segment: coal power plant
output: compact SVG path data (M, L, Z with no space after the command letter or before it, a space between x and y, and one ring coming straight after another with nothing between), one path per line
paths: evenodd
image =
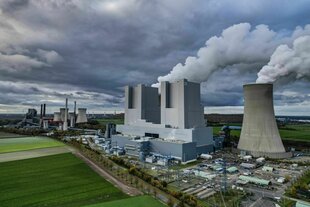
M66 99L65 104L65 108L60 108L60 111L58 112L54 112L53 122L58 123L59 125L58 129L61 130L66 131L70 128L74 128L75 126L75 124L82 123L87 123L88 121L86 111L88 109L84 108L78 108L78 115L76 112L76 101L74 101L74 110L73 112L69 112L68 103L68 99Z
M160 95L157 88L147 86L140 84L135 87L126 86L125 91L125 125L116 125L116 130L117 134L112 135L112 143L117 143L117 147L124 148L128 154L135 156L140 156L144 157L151 156L157 156L164 160L177 159L184 163L196 160L199 154L213 152L214 148L212 128L205 126L204 113L200 100L200 84L187 81L188 80L184 79L173 83L167 82L161 82L160 89Z
M238 145L238 149L252 155L256 157L262 156L272 158L284 158L291 157L291 153L285 151L278 129L275 117L273 101L273 84L247 84L243 86L244 92L244 114L242 128L240 138Z

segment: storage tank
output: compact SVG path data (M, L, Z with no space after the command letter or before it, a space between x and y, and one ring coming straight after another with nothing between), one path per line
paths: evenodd
M61 121L61 116L60 112L54 112L54 116L53 120L54 122L58 122Z
M238 145L238 149L254 156L254 157L258 157L263 156L273 158L286 158L291 156L291 153L286 153L280 136L275 118L273 102L273 84L247 84L243 86L244 92L244 112L242 128L240 138Z
M87 120L86 111L88 109L84 108L78 108L78 113L76 123L87 123Z

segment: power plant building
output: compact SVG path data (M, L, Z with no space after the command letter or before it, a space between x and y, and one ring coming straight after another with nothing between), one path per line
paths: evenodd
M212 128L205 126L203 107L200 102L200 84L187 81L188 80L181 80L173 83L165 82L161 82L159 90L161 90L159 95L158 89L140 84L135 87L125 86L125 121L124 125L117 125L115 130L119 133L112 136L112 144L125 148L126 153L134 155L149 154L158 154L178 159L184 162L195 160L199 154L213 151L213 141Z
M274 108L273 103L273 84L248 84L244 86L244 114L242 128L240 138L238 145L238 149L252 155L256 157L282 158L286 158L291 156L291 152L286 152L284 147L280 136L275 118Z

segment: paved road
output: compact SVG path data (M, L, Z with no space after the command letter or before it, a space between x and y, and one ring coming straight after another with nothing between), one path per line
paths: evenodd
M103 177L108 181L121 190L127 194L132 196L141 195L143 194L138 190L137 189L127 185L123 183L111 175L106 171L100 167L95 163L91 160L89 159L79 152L75 150L72 150L73 154L74 154L81 159L96 172Z
M69 147L64 146L62 147L57 147L43 148L30 150L14 152L5 153L1 153L0 156L0 163L3 162L13 161L39 157L52 155L70 152L68 148Z
M287 198L285 199L289 199L294 201L303 203L307 205L310 205L310 202L309 202L302 200L290 197L284 195L281 197Z

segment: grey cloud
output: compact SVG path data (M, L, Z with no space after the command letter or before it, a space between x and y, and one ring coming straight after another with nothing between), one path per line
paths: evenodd
M2 54L11 55L19 54L44 63L51 66L34 67L21 73L13 73L6 70L0 70L0 81L9 81L19 83L34 84L38 91L29 89L28 95L20 98L17 91L10 93L15 94L17 104L22 98L27 103L37 104L45 100L52 106L62 106L64 97L68 96L72 99L79 99L81 104L99 112L105 107L122 107L123 93L122 87L128 84L133 85L139 83L151 84L156 81L156 77L168 73L178 62L182 62L187 56L195 55L198 49L212 36L220 34L223 29L241 22L248 22L252 25L265 24L282 35L290 34L299 25L304 26L310 18L310 3L306 1L300 1L292 4L288 1L233 1L201 0L195 4L185 0L148 1L144 0L113 1L55 0L51 1L39 0L15 1L1 1L0 6L2 13L0 17L0 50ZM253 66L255 73L221 73L213 75L202 89L204 103L208 105L242 105L242 83L255 80L257 69L268 62L263 62L256 65L237 65L233 67L243 67L243 71ZM61 57L61 61L52 58L47 59L37 53L41 51L49 51L51 55L56 53ZM295 89L302 93L307 84ZM4 65L0 62L0 69ZM51 99L45 98L49 95Z

